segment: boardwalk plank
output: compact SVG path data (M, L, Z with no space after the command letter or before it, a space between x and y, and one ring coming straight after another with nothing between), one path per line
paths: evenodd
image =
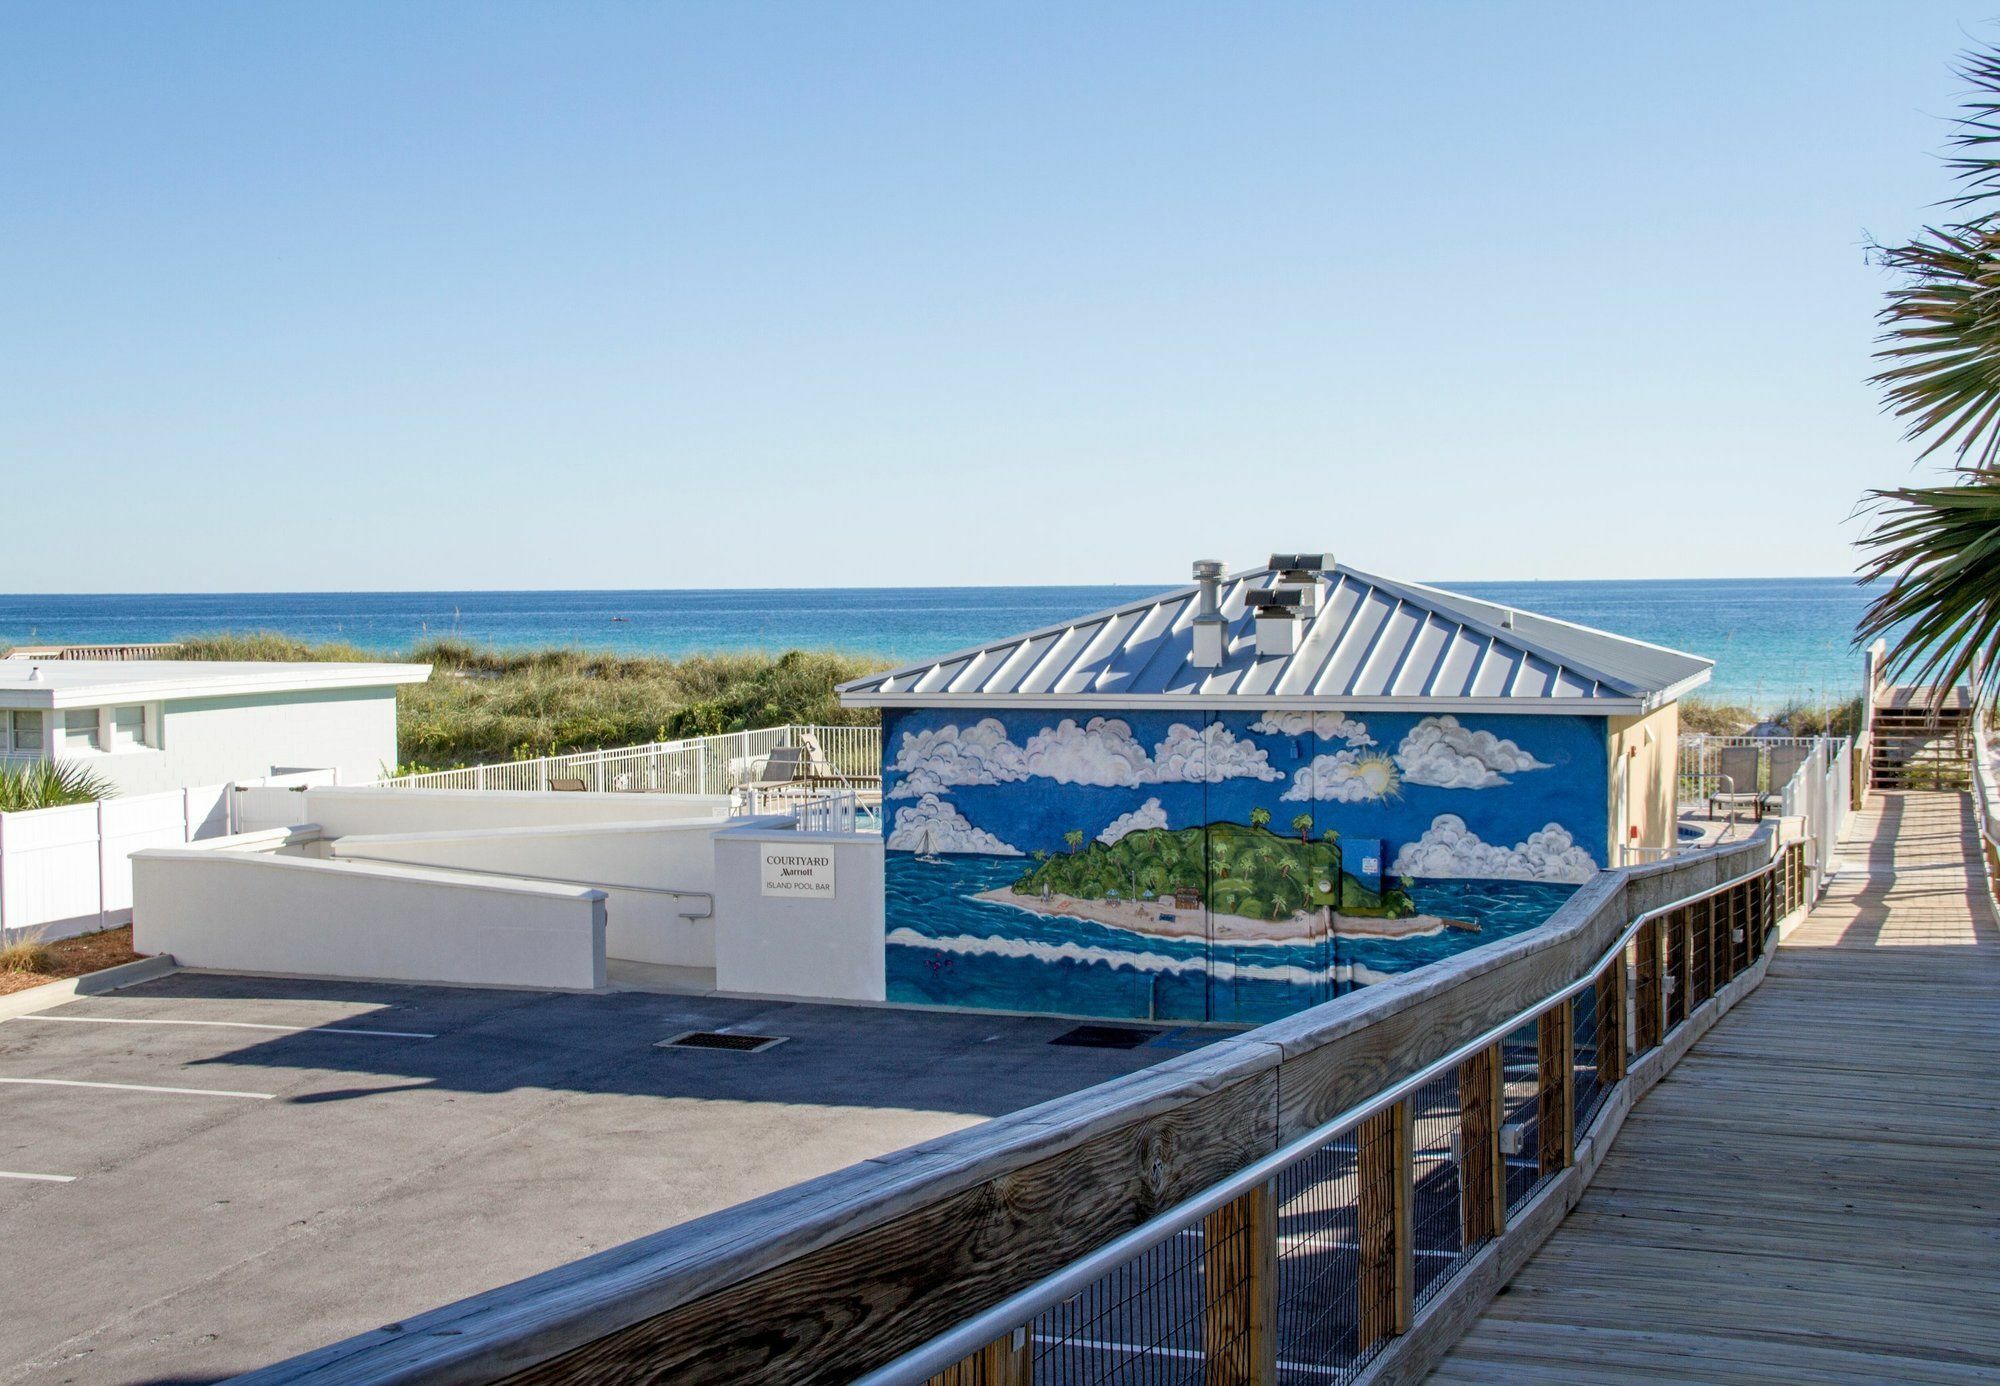
M2000 1141L2000 936L1967 800L1957 793L1884 793L1850 824L1842 872L1812 915L1776 952L1769 975L1637 1108L1575 1211L1433 1373L1436 1382L1729 1381L2000 1382L2000 1322L1990 1312L2000 1275Z

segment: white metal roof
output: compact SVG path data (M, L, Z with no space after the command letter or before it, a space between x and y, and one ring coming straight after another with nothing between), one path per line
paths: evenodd
M1004 705L1055 707L1407 707L1439 710L1622 714L1659 707L1708 680L1712 660L1422 585L1394 582L1335 565L1319 577L1319 610L1304 622L1295 654L1259 656L1245 593L1273 581L1269 567L1238 573L1222 580L1219 605L1228 623L1223 664L1210 670L1193 666L1191 627L1199 590L1193 584L1141 601L840 686L842 702L853 706Z
M0 707L31 709L99 706L116 703L211 698L287 692L390 686L423 682L429 677L431 665L394 663L33 660L0 660Z

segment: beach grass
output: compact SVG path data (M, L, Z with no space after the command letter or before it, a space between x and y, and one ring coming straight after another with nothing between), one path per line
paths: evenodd
M567 648L499 650L456 639L431 640L391 656L342 643L310 643L268 631L184 637L181 657L200 660L397 661L432 664L431 680L398 690L399 748L407 770L447 768L743 730L780 724L873 725L875 711L839 707L835 685L889 667L885 662L828 651L700 655L677 659L625 656Z
M1766 733L1796 736L1853 736L1859 731L1863 699L1858 695L1838 703L1796 700L1771 713L1761 713L1749 706L1699 698L1682 698L1679 704L1680 731L1684 734L1743 735L1760 726L1783 730Z

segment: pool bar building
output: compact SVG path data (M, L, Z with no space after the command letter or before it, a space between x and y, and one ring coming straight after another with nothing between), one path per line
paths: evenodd
M1199 562L1189 587L842 686L844 704L879 708L882 716L886 986L888 1001L1140 1019L1260 1023L1368 982L1542 923L1595 870L1667 853L1675 830L1677 699L1709 678L1710 660L1449 592L1354 571L1321 554L1277 554L1263 567L1226 576L1220 563Z

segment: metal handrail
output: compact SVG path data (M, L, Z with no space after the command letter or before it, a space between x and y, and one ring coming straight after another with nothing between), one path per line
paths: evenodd
M1644 927L1664 917L1773 872L1780 865L1779 842L1773 832L1770 859L1758 869L1639 914L1575 981L1460 1045L1390 1087L1354 1105L1198 1195L1136 1227L946 1332L856 1380L855 1386L910 1386L928 1381L1000 1337L1077 1294L1136 1255L1171 1237L1320 1149L1347 1130L1456 1069L1458 1065L1595 984L1599 974L1618 960ZM1713 993L1700 1006L1714 1004Z

